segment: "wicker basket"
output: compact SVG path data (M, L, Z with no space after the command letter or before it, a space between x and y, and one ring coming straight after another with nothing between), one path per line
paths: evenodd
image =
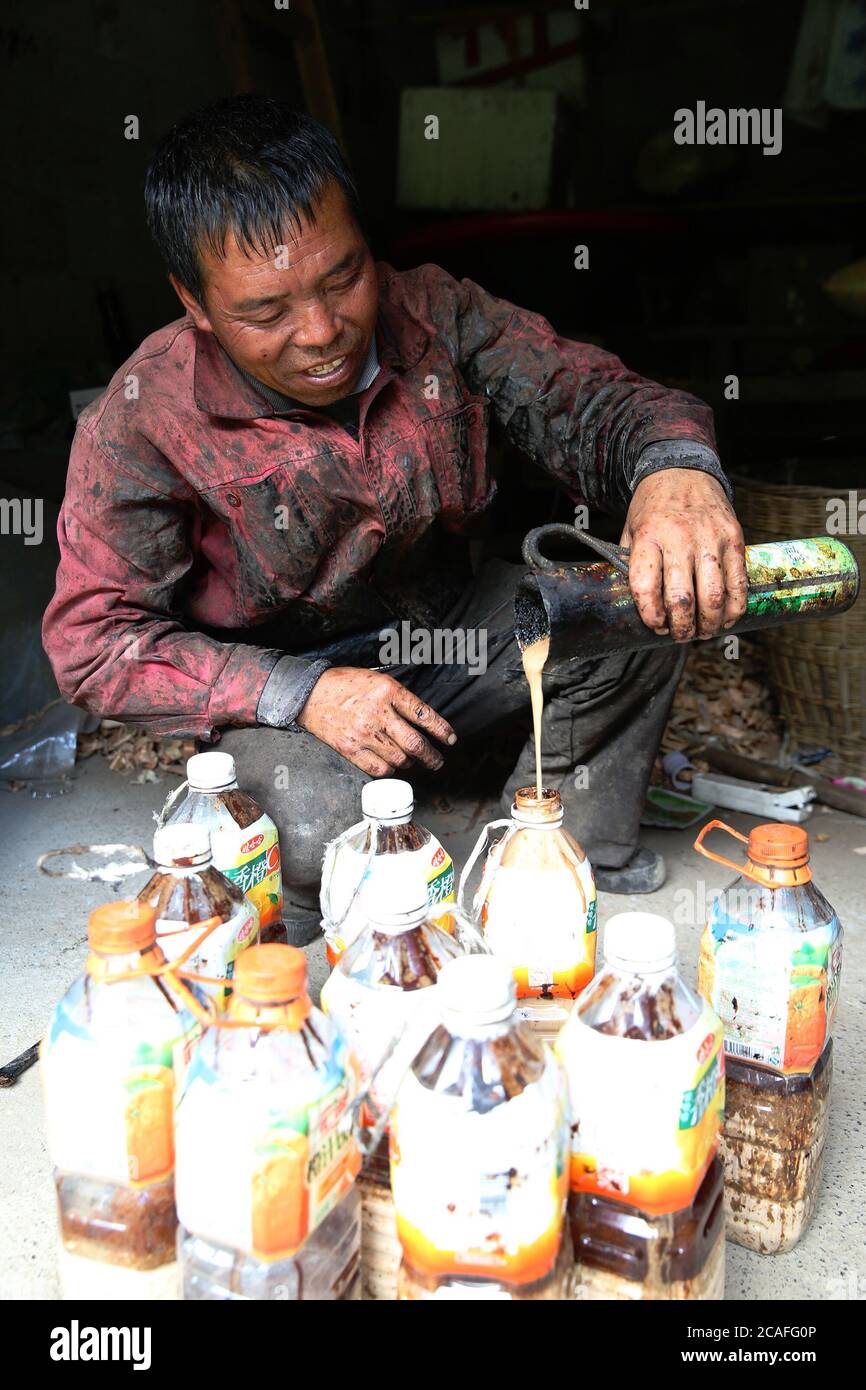
M758 634L767 658L768 677L795 747L822 745L833 749L833 756L822 760L819 770L825 775L866 774L866 600L861 596L848 612L828 619L810 619ZM748 544L827 535L829 500L849 495L847 487L768 483L735 476L738 515ZM862 573L866 573L866 535L841 535L857 558Z

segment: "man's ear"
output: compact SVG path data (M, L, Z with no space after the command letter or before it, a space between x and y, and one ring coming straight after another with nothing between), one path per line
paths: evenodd
M174 274L170 273L168 277L183 306L192 319L198 330L212 332L212 326L208 315L194 295L180 282Z

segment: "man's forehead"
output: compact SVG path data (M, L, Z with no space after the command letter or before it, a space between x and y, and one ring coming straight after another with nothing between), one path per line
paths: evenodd
M293 283L310 283L342 269L348 269L364 251L364 240L342 191L337 188L336 195L325 196L312 208L312 218L299 211L297 221L287 215L278 237L271 232L251 244L232 228L228 230L221 253L209 247L200 250L200 264L205 280L237 284L240 289L269 280L268 292L274 294L277 280L282 280L287 291Z

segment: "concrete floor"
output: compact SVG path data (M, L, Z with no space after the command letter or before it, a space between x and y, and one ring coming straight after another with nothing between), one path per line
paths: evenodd
M87 913L107 895L98 885L65 880L57 884L35 873L35 860L40 851L86 840L145 843L152 832L152 816L175 781L138 786L97 757L80 766L68 795L39 801L24 793L0 793L0 875L7 903L5 956L0 977L0 1058L10 1060L41 1036L54 1003L85 962ZM863 1104L866 1056L858 1017L866 999L866 946L863 929L866 858L853 852L866 844L866 820L820 810L809 820L816 880L837 909L846 931L840 1010L837 1017L833 1105L820 1202L813 1223L797 1249L783 1256L762 1257L733 1246L727 1246L727 1297L732 1300L866 1298L866 1249ZM35 1067L10 1088L0 1089L0 1132L5 1166L0 1211L0 1298L56 1299L54 1197L44 1142L38 1072ZM692 833L646 831L646 843L666 853L669 881L658 894L642 899L599 897L601 927L613 911L642 906L671 915L678 926L683 973L694 982L705 897L730 881L730 873L691 852ZM499 814L492 802L482 807L452 797L450 808L426 809L421 818L441 837L460 866L483 823ZM323 949L317 944L308 951L312 984L319 989L326 971ZM753 818L732 814L729 820L740 829L750 828ZM132 879L129 888L135 892L145 880ZM827 842L814 842L817 832L828 835Z

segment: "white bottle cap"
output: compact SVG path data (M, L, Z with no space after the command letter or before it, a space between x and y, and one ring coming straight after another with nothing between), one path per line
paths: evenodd
M186 765L187 778L190 788L203 791L222 790L232 786L236 781L235 763L231 754L213 751L197 754L189 758Z
M383 823L404 821L410 819L414 809L414 796L411 784L404 780L388 778L367 782L362 789L361 800L363 816L368 819Z
M371 871L361 890L359 902L362 912L375 929L393 936L423 921L428 914L426 877L415 856L408 854L382 854L375 859L375 870Z
M437 979L440 1009L444 1021L454 1032L508 1020L514 1012L516 993L512 971L503 960L494 956L478 954L459 957L446 963L442 968Z
M604 936L604 959L612 968L636 974L652 973L671 968L677 959L675 930L671 922L658 914L638 911L617 914L608 921Z
M155 862L160 865L169 866L179 860L198 860L205 862L211 859L210 833L205 826L193 824L177 824L163 827L155 831L153 845Z

